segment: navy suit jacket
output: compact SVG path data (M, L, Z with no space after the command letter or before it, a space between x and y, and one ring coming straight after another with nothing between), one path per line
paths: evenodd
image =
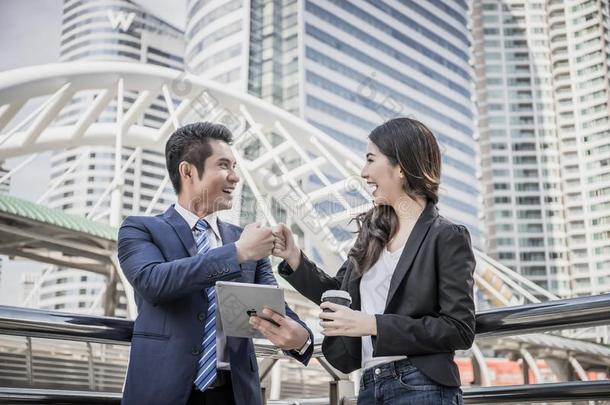
M118 244L118 255L122 270L134 289L138 313L134 325L128 370L124 390L122 404L128 405L133 404L186 404L195 379L206 317L207 297L203 290L221 280L261 284L277 284L268 258L238 264L235 242L239 239L242 229L219 220L218 227L224 245L200 255L196 255L196 244L189 226L172 205L165 213L152 217L127 217L119 229ZM262 399L255 350L251 339L227 337L227 346L230 359L233 392L237 404L262 404ZM304 355L294 357L306 365L313 353L313 344ZM295 313L286 306L286 315L306 326ZM308 330L313 340L313 333Z

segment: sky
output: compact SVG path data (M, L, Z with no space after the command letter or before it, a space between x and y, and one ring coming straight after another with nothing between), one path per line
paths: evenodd
M63 0L28 0L24 1L8 0L0 0L0 63L0 72L27 66L59 62L59 51ZM10 194L20 198L35 201L43 194L49 184L50 160L50 151L40 155L12 178ZM26 272L40 272L45 266L38 263L17 260L9 261L7 257L2 257L0 280L0 305L19 305L20 292L19 283L22 275ZM161 0L140 0L135 2L147 10L179 28L184 30L185 20L186 1L172 1L171 7L168 7L169 2ZM4 166L9 169L18 165L25 158L15 158L7 161ZM37 107L34 103L29 109L15 118L16 123L28 115L31 110Z
M30 0L26 1L0 0L0 72L26 66L58 62L59 51L62 0ZM35 201L43 193L48 183L49 163L49 152L38 157L14 177L11 181L10 194L22 198ZM22 274L29 272L41 272L43 265L29 261L15 260L10 262L6 257L2 257L0 285L0 304L7 305L19 305L20 291L19 284ZM24 158L15 158L6 162L5 166L9 169L14 167L21 162ZM16 116L15 121L25 117L29 112Z

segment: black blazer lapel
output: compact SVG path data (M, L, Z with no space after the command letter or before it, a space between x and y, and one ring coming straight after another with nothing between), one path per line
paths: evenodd
M361 280L361 275L355 271L354 272L350 265L349 273L349 277L347 283L347 289L352 299L352 303L351 308L355 310L361 310L361 305L360 290L359 288Z
M426 207L418 219L407 241L392 277L386 302L386 309L404 278L409 271L423 241L428 232L432 223L438 216L438 211L436 207L432 202L428 202Z
M181 215L174 209L173 203L165 212L162 217L172 226L182 243L184 247L190 256L194 256L197 252L196 243L193 237L192 231L189 227L187 223Z

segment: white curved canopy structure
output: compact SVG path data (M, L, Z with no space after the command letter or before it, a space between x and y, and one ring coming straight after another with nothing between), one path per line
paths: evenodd
M258 218L272 224L278 219L296 224L303 234L302 246L329 269L337 269L354 241L348 223L353 216L370 208L371 202L359 175L362 160L348 149L303 120L255 97L227 90L223 85L181 72L150 65L114 62L78 62L30 67L0 74L0 160L47 151L86 145L128 146L163 151L166 139L179 126L190 122L206 120L223 122L232 129L236 140L234 147L243 181L251 190L257 202ZM551 299L556 297L477 251L478 264L476 277L477 285L492 306L537 301L540 296ZM110 213L109 223L118 226L122 177L130 161L123 166L115 168L115 179L109 184L104 197L113 198L114 213ZM166 117L163 122L152 122L144 117L145 112L153 107L165 109ZM86 108L77 111L78 116L72 120L65 118L75 101L87 100ZM42 104L21 122L13 122L30 104L42 99ZM110 122L103 115L110 109L117 118ZM167 178L159 185L159 191L168 185Z
M348 149L305 121L255 97L227 90L223 85L181 72L149 65L111 62L81 62L38 66L0 73L0 161L20 156L26 159L0 179L0 184L43 152L85 146L107 145L115 148L114 178L108 183L100 199L86 216L95 219L106 218L112 226L120 223L122 191L125 174L134 161L134 154L124 162L119 153L125 147L163 152L166 139L177 127L191 122L208 120L224 123L232 130L235 138L234 148L243 185L254 198L256 204L248 218L268 223L288 222L300 237L299 243L306 252L331 272L338 268L353 243L354 235L350 230L349 220L372 206L359 174L363 161ZM479 302L491 306L503 306L558 298L479 251L475 251L477 258L475 277ZM169 181L167 176L160 182L149 207L141 214L150 214ZM482 385L487 385L482 351L475 345L472 352L483 373ZM239 224L241 211L246 209L237 201L229 219ZM131 316L135 316L135 307L130 289L123 278ZM110 212L92 216L103 200L110 201ZM115 291L117 277L108 277L108 291ZM151 120L146 114L154 109L163 119ZM106 297L106 306L117 302ZM49 190L37 201L44 202ZM78 161L65 172L74 171ZM48 187L56 187L61 177ZM111 260L118 267L115 255ZM38 105L32 113L32 103Z

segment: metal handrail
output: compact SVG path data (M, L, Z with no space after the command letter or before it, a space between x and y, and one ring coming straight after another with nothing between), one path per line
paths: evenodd
M545 402L549 401L558 402L583 401L601 400L610 398L610 381L588 381L582 382L553 383L528 385L473 388L464 390L464 403L471 404L516 403ZM116 393L39 389L24 389L4 388L0 387L0 403L13 402L23 404L55 404L59 403L72 404L120 404L122 394ZM302 400L267 401L269 405L292 404L319 404L328 403L328 397ZM348 397L343 399L342 405L356 404L357 397Z
M510 335L604 324L610 324L610 293L597 296L574 298L481 311L477 315L477 337ZM84 315L6 306L0 306L0 334L101 343L128 345L132 337L133 321L117 318ZM584 400L610 399L610 381L592 381L495 387L473 388L464 391L465 403L494 403ZM119 404L121 393L115 393L0 387L0 402L7 401L20 403ZM273 361L283 356L280 350L262 342L256 342L256 353ZM314 354L323 362L320 344L316 338ZM343 398L343 404L352 403L353 397Z
M119 405L122 397L121 393L92 392L86 391L59 390L49 389L34 389L12 388L0 387L0 403L37 404L82 404L93 405L102 404L107 405L114 404Z
M130 345L133 329L133 321L120 318L74 314L62 312L0 305L0 334L9 335L84 342L121 345ZM264 339L254 339L257 356L272 359L286 358L282 351ZM314 344L314 351L312 357L317 358L323 357L321 350L321 337L316 337Z
M481 311L477 314L476 323L476 334L480 337L510 335L555 330L576 328L610 324L610 294L599 294L601 295L564 299Z
M511 335L553 330L576 328L606 324L610 324L610 293L594 296L573 298L480 311L476 318L476 334L480 337ZM96 343L129 344L132 335L133 321L118 318L95 316L88 316L52 311L6 306L0 306L0 334L37 337L91 342Z
M63 312L8 306L0 306L0 334L80 341L95 343L123 344L128 345L131 341L133 326L133 321L119 318L73 314Z
M465 404L519 403L560 402L587 401L602 400L610 398L610 381L605 380L603 381L569 382L508 386L477 388L465 389L463 395ZM357 403L357 397L349 397L342 400L342 405L349 405Z
M477 404L539 402L558 402L592 400L600 400L610 398L610 380L604 380L600 381L586 381L538 384L511 386L503 386L479 388L473 388L464 390L464 394L465 402L469 404Z

